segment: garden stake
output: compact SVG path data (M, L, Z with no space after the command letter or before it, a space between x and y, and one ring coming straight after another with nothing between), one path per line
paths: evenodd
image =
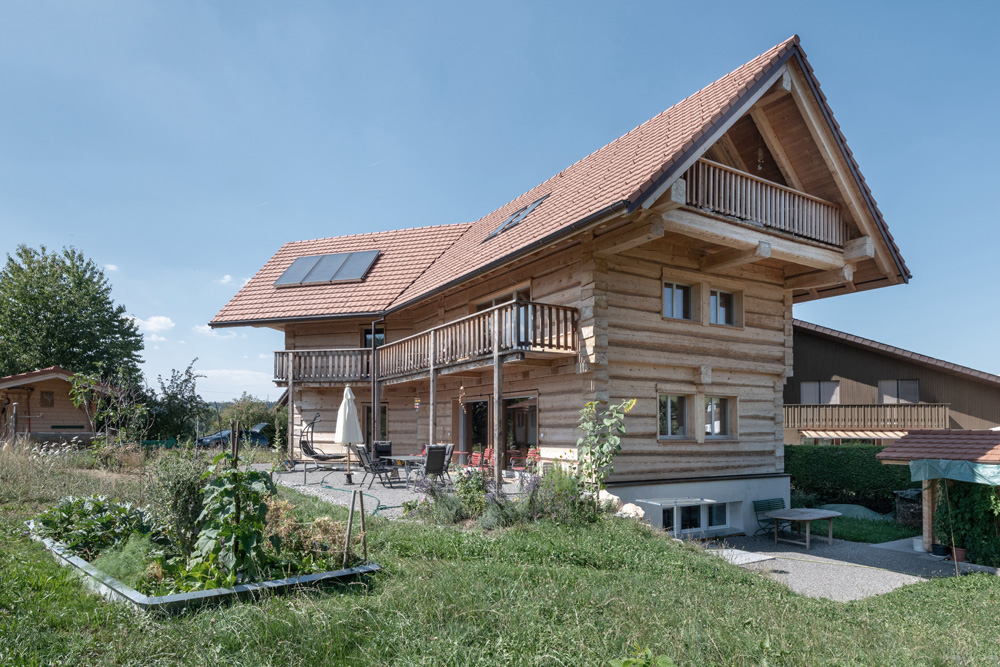
M347 568L349 546L353 524L353 519L356 499L358 491L354 490L352 493L352 500L349 512L348 524L344 550L343 567Z
M230 420L230 429L231 445L233 461L233 468L238 475L238 451L239 443L237 435L239 424L234 420ZM240 522L240 501L238 493L238 483L234 488L235 522L238 526ZM240 546L238 539L234 543L234 553L238 563Z
M360 492L359 499L360 514L362 535L363 554L364 562L368 562L366 529L365 514L363 499L364 494Z
M946 502L948 509L949 524L951 536L952 558L954 562L956 574L956 577L959 576L959 568L956 554L952 512L950 504L950 499L948 491L948 484L946 479L942 484L944 486Z

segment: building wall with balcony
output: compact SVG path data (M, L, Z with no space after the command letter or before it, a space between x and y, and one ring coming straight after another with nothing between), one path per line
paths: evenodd
M785 404L796 405L802 402L801 382L835 381L839 383L839 402L842 406L855 405L874 405L879 403L879 382L889 380L918 380L920 404L947 404L947 422L930 426L914 423L900 427L926 428L983 429L1000 425L1000 384L977 379L960 367L953 372L903 358L898 353L886 353L840 341L796 327L794 335L794 373L785 386L783 394ZM877 428L878 424L870 424L869 428ZM903 350L897 352L913 355Z

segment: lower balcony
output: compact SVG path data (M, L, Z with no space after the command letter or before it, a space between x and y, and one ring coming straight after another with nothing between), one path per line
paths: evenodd
M943 429L950 427L949 404L890 404L820 405L791 404L783 406L784 428L805 431L903 431L923 429Z
M419 377L433 370L445 370L459 366L483 366L491 364L495 356L509 359L512 355L555 356L576 354L578 347L578 312L576 308L524 301L512 301L377 348L373 360L371 348L350 349L288 350L276 351L274 361L274 381L286 385L290 375L294 383L314 384L371 381L374 372L380 382Z

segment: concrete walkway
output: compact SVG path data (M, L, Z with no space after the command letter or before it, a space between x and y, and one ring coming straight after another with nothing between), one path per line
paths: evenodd
M776 544L771 536L732 537L708 544L708 549L748 570L755 570L803 595L846 602L888 592L905 585L921 582L936 577L956 576L955 562L940 559L923 552L914 552L910 538L880 545L835 540L831 546L825 538L814 539L810 549L782 543ZM997 569L959 562L958 572L985 572L997 574Z

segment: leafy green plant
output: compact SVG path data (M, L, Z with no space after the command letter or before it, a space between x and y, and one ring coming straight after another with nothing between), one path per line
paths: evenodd
M629 657L622 659L616 659L609 662L609 667L674 667L675 663L672 659L665 655L655 656L650 648L641 649L637 648Z
M617 405L612 405L601 411L599 402L589 402L581 409L578 429L584 433L578 440L579 473L587 486L595 494L604 487L605 480L613 471L613 463L615 456L621 451L621 437L625 435L624 416L636 405L636 399L627 399Z
M183 556L192 552L201 528L200 518L204 508L204 489L206 481L203 477L205 466L204 458L194 448L164 452L156 462L149 489L151 506L164 523L171 538Z
M223 452L216 456L203 478L211 480L204 490L204 508L198 519L204 525L198 536L193 557L188 562L188 572L195 577L195 584L207 587L232 586L242 578L257 579L267 569L268 557L265 551L265 521L268 510L266 497L277 492L269 473L252 469L240 470L230 452Z
M458 518L477 518L481 516L486 508L487 479L483 472L476 469L464 471L459 475L454 487L456 497L460 500L465 516Z
M133 588L140 588L142 580L147 577L147 573L153 554L159 552L159 547L153 543L148 534L134 533L123 542L117 544L103 553L93 561L93 565L103 572Z
M50 509L36 517L36 531L40 534L60 541L70 550L91 561L104 551L126 541L132 534L153 534L159 541L164 539L162 530L145 509L136 507L131 504L110 500L101 494L88 497L65 497Z
M941 480L934 520L934 535L941 544L967 549L967 559L981 565L1000 567L1000 489L986 485L950 480Z

